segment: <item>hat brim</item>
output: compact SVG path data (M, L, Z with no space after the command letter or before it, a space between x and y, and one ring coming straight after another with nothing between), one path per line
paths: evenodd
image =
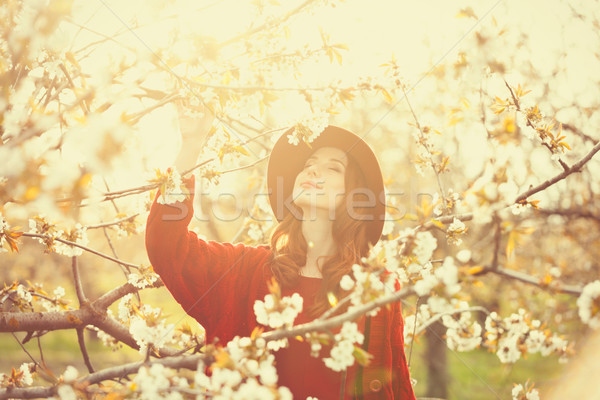
M366 219L368 240L374 245L380 238L385 220L385 192L382 174L378 161L373 151L365 141L355 134L342 128L330 125L308 146L303 140L297 146L289 143L287 136L293 132L294 128L289 129L276 142L270 155L267 170L267 183L269 190L269 198L271 207L277 219L281 221L290 211L287 205L292 196L295 178L302 169L309 156L316 150L323 147L332 147L340 149L355 160L366 178L366 189L370 198L368 202Z

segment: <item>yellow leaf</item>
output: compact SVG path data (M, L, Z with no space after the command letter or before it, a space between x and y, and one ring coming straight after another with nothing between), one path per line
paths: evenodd
M393 98L389 92L384 88L382 88L380 89L385 99L388 104L392 104L394 99Z
M460 10L459 11L456 15L457 18L473 18L477 20L478 18L471 7L467 7Z
M335 307L337 305L338 301L337 297L332 292L328 292L327 296L328 298L329 304L333 307Z
M344 89L340 91L339 91L338 95L343 104L345 104L347 100L348 101L352 100L355 96L354 95L350 89Z
M470 275L475 275L483 271L485 269L481 266L477 265L478 266L473 266L468 269L467 274Z
M511 231L509 234L506 249L506 256L509 257L511 256L514 250L516 243L518 235L515 231Z
M436 226L442 229L444 229L444 224L438 220L434 219L431 219L431 222Z
M463 119L463 117L459 116L454 116L451 118L450 119L448 123L448 126L453 126L462 121Z
M369 364L371 359L373 356L367 352L363 349L357 346L354 346L353 356L359 364L365 366Z
M214 354L215 361L211 367L212 368L215 366L220 368L224 368L232 364L233 362L228 354L224 349L220 348Z
M414 221L418 219L418 216L416 214L410 213L406 213L403 218L399 218L398 220L403 219L409 220L413 220Z
M250 336L252 340L254 340L262 334L264 330L262 327L260 327L258 326L254 328Z
M232 148L237 151L237 152L242 154L248 156L250 155L246 149L243 146L237 145Z
M229 85L230 84L232 79L232 75L230 71L226 71L223 76L221 80L222 84L227 85Z
M541 283L543 284L541 285L548 285L552 282L553 278L550 274L545 274L545 275Z
M32 186L28 188L24 196L26 201L31 201L38 197L40 190L41 189L37 186Z
M517 229L517 231L519 234L528 235L534 232L536 228L532 226L528 226L530 227L521 227Z
M11 251L19 251L17 243L19 238L23 235L23 232L19 231L20 227L15 227L10 229L6 229L4 232L0 232L0 242L3 238L7 243Z
M342 65L342 54L338 51L334 49L333 48L333 52L336 58L337 62L341 65Z
M521 97L531 92L531 90L524 90L523 86L522 88L521 85L522 84L518 84L516 91L516 96L520 98Z
M69 51L68 50L65 54L65 58L75 66L79 69L81 69L81 68L76 59L73 53Z
M344 50L349 50L349 47L345 44L341 43L337 43L339 44L335 44L331 46L333 47Z

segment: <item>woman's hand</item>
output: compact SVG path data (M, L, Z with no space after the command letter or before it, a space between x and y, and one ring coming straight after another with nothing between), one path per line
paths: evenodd
M175 166L180 174L181 174L197 165L199 156L212 126L214 119L214 115L207 109L203 117L194 117L184 116L180 117L181 146L179 154L175 162Z

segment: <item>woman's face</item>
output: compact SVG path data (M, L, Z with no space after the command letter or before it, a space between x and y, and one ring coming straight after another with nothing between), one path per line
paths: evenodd
M317 216L316 210L329 210L333 218L335 216L334 209L344 200L345 186L345 176L348 159L346 155L342 150L332 147L324 147L315 151L307 160L302 170L297 176L295 180L293 194L294 203L303 210L305 217L309 215Z

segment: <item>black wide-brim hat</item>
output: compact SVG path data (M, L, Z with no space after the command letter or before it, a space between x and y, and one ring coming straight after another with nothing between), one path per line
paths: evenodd
M292 197L295 178L304 166L306 161L313 152L322 147L333 147L343 151L356 162L366 178L366 191L372 195L368 205L364 223L367 223L367 237L370 243L375 244L380 239L385 219L385 192L382 174L379 163L373 151L367 143L357 135L349 131L336 126L329 125L309 146L302 140L296 145L290 144L287 136L294 132L294 128L287 130L276 142L270 155L267 170L267 182L271 207L279 222L290 212L288 205Z

